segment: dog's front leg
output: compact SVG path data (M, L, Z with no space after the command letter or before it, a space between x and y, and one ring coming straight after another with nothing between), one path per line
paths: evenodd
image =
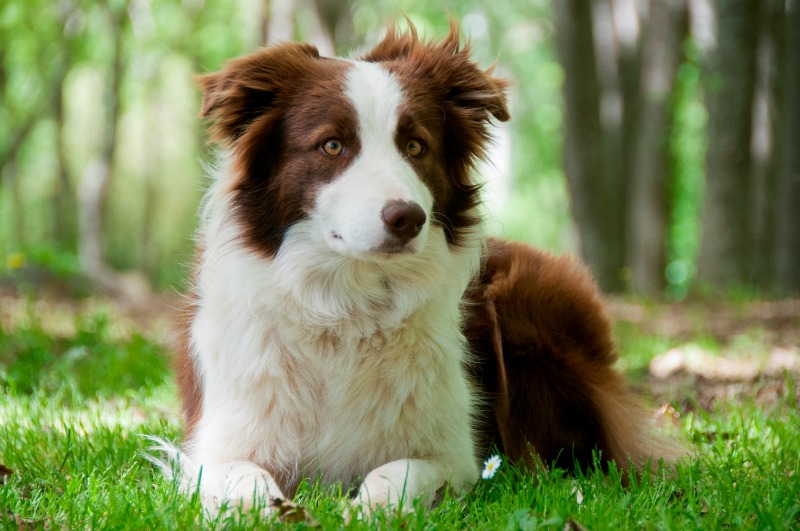
M419 499L428 507L433 502L438 489L449 481L456 490L468 488L468 482L461 478L454 477L453 471L441 463L433 460L413 459L402 459L387 463L371 471L364 480L354 501L355 505L360 507L365 515L369 515L374 509L381 506L406 511L412 511L414 500Z
M212 515L218 513L223 503L230 507L240 506L245 512L259 505L264 507L263 511L265 515L272 515L272 500L285 497L272 476L265 470L252 462L244 461L233 461L210 465L203 465L200 480L200 492L203 504Z

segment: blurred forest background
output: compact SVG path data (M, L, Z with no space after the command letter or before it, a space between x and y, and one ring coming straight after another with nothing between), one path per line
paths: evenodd
M465 0L460 2L365 0L0 0L0 258L0 285L58 285L72 296L99 290L114 296L185 287L198 206L206 181L203 164L214 157L197 114L199 98L192 76L219 68L224 61L266 43L294 39L315 42L323 54L347 54L351 49L377 42L389 21L407 15L423 34L437 39L447 32L448 12L471 40L476 61L486 67L497 60L500 74L512 78L510 124L499 127L492 165L484 167L491 231L556 251L578 253L589 263L604 290L681 299L692 293L738 292L777 296L800 292L800 0Z

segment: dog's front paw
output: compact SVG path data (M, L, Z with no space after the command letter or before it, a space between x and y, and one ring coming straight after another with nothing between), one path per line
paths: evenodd
M379 475L378 470L375 470L366 476L353 501L353 507L359 511L362 518L369 518L378 508L391 509L401 509L404 505L404 489L402 485L398 486L385 475Z
M445 485L451 485L456 492L463 492L472 482L472 478L478 476L477 467L473 465L461 469L446 466L439 461L420 459L403 459L390 462L375 469L366 476L352 504L355 514L361 518L369 518L376 510L383 509L395 512L408 513L414 511L416 507L431 507L442 494ZM454 469L459 471L456 482L452 482Z
M386 464L370 472L365 478L352 503L353 510L360 518L369 519L376 510L387 510L403 512L411 512L413 508L413 500L421 495L427 503L427 492L419 489L415 469L408 460L401 460Z
M267 471L253 463L244 461L238 461L214 465L206 465L202 467L200 486L201 499L207 512L212 517L221 513L230 511L236 508L243 513L257 510L263 519L270 519L280 512L285 497L275 481Z
M367 486L367 481L365 480L354 499L352 499L347 512L346 518L348 522L352 520L370 520L375 512L390 509L398 509L398 504L399 498L395 496L393 499L385 482L378 484L374 482L371 486ZM402 504L400 508L402 511Z

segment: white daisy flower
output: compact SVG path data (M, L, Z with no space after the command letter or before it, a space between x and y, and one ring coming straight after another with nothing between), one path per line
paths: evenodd
M494 455L487 459L484 463L484 468L482 472L482 479L492 479L501 465L502 461L499 455Z

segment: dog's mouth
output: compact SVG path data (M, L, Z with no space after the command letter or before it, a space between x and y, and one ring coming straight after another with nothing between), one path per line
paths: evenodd
M416 252L416 247L413 241L410 242L389 237L380 245L373 252L380 254L392 255L409 254Z
M403 239L390 236L386 236L378 245L362 250L351 247L346 239L337 231L333 230L328 233L330 246L339 253L345 255L368 260L377 260L394 259L402 256L415 254L418 250L418 243L416 239L410 241Z

